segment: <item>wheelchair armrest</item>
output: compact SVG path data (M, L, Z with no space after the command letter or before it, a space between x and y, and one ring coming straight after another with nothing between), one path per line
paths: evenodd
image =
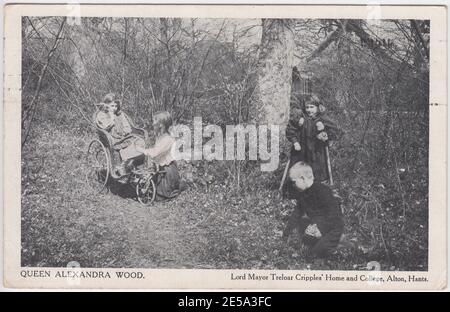
M113 146L118 145L122 143L126 140L133 137L133 136L134 135L130 134L117 141L112 145L115 145Z
M147 138L148 136L146 131L142 129L136 128L132 128L132 132L113 144L114 146L118 145L122 143L126 140L130 138L132 138L136 135L144 139L145 142L147 142Z
M146 143L148 138L148 133L145 129L134 127L132 127L132 134L135 134L142 137L145 141Z

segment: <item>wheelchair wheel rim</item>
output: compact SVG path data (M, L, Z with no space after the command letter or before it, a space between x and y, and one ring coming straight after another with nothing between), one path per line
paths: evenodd
M156 187L152 177L148 177L150 178L141 178L136 185L136 193L138 201L142 204L148 204L152 203L155 199L156 195Z
M106 148L101 142L97 140L93 140L89 145L86 157L86 164L87 168L86 175L86 183L89 187L96 194L103 192L106 188L110 175L110 161L108 153Z

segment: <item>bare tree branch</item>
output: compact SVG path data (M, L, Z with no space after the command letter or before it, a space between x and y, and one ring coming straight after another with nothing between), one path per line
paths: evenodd
M417 21L415 20L411 20L411 23L415 32L419 39L425 52L427 59L429 59L428 45L427 45L417 24Z
M331 33L315 50L311 53L311 55L306 58L306 61L309 62L311 61L320 55L320 53L326 49L329 45L337 39L338 39L341 32L341 29L337 29Z
M32 123L34 118L39 97L42 86L43 79L47 71L47 69L55 51L56 51L60 41L60 35L62 34L66 21L66 17L64 17L61 23L56 36L53 44L47 56L46 61L44 65L41 70L38 80L37 86L30 104L31 115L29 125L22 142L22 148L26 142L32 127ZM22 128L24 127L24 123L27 118L22 119Z

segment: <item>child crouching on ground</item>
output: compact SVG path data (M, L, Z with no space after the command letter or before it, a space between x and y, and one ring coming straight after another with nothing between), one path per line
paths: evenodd
M289 172L289 177L291 181L294 198L296 199L297 205L291 217L283 234L283 238L287 240L293 229L297 227L301 238L303 239L305 234L307 235L311 249L311 255L322 258L330 254L339 243L344 227L344 222L338 198L334 197L332 191L328 186L318 182L314 182L313 170L309 165L304 162L297 162L291 168Z
M153 125L156 136L156 140L154 146L148 149L135 145L136 150L143 153L147 156L151 158L160 169L165 171L165 174L157 175L156 186L157 199L161 200L173 198L186 188L185 182L181 180L177 165L171 153L175 140L169 133L169 129L172 125L172 118L169 112L161 112L155 114L153 118Z

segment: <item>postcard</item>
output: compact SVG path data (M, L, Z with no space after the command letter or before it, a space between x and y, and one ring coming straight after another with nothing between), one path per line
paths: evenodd
M447 287L447 12L445 6L323 5L167 5L9 4L4 9L4 212L4 286L12 288L61 288L346 290L439 290Z

